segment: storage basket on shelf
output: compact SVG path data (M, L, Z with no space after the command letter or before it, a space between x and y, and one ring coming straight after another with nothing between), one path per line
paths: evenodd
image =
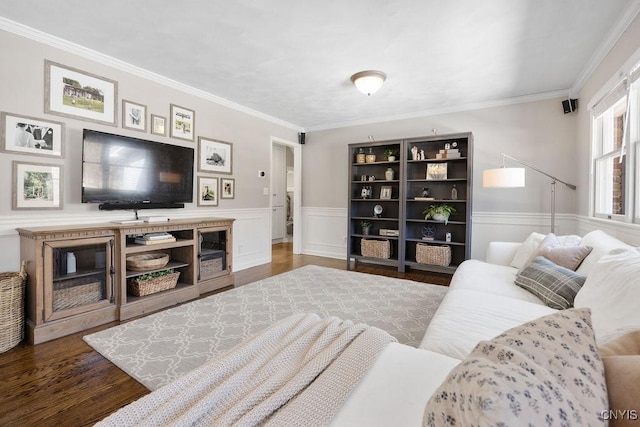
M59 311L95 303L103 299L102 282L98 279L94 277L81 277L53 283L53 311Z
M149 253L127 256L126 261L127 269L140 271L141 270L148 270L155 269L163 267L168 263L170 259L168 254L160 252L153 252Z
M389 259L391 255L391 244L389 240L362 239L361 242L361 250L362 256L374 258Z
M6 272L0 273L0 354L16 346L24 338L24 297L26 277L25 263L23 260L20 272Z
M421 264L425 264L441 266L449 266L451 262L451 248L447 245L430 245L422 243L418 243L416 246L416 261Z
M156 293L162 291L172 289L176 287L180 273L179 271L150 278L134 278L128 281L128 292L135 296L144 296Z

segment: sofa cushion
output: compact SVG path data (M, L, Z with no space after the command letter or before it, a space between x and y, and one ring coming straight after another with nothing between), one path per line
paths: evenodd
M467 260L460 264L451 280L449 288L452 290L460 290L465 289L518 299L542 305L544 304L539 298L526 290L515 285L514 282L517 271L514 267L492 264L477 260Z
M635 249L620 249L602 257L591 270L583 286L577 294L574 301L574 307L587 307L591 309L595 332L599 344L603 344L621 331L627 331L640 329L640 311L637 306L640 299L640 248Z
M584 260L576 271L583 276L588 276L591 270L602 256L609 254L610 251L621 248L632 248L632 247L600 230L595 230L585 235L582 240L581 245L593 247L591 252Z
M607 342L603 345L599 346L599 352L602 357L610 356L633 355L640 355L640 330L634 330Z
M480 341L489 339L511 328L556 311L545 305L467 289L452 289L446 295L430 323L419 347L459 359L464 359Z
M424 426L459 425L607 425L601 414L608 405L603 363L598 354L588 309L570 309L557 312L512 329L491 340L480 343L464 361L449 373L448 377L427 403L423 422Z
M609 409L613 415L608 417L610 418L609 427L640 426L640 355L623 355L621 356L613 356L603 357L603 361L608 392Z
M542 256L555 263L561 266L569 269L575 271L585 258L593 249L589 246L583 246L576 244L576 239L570 240L568 238L566 244L561 243L558 237L554 234L550 232L543 240L533 254L527 265L538 256Z
M533 232L528 237L521 245L518 249L511 263L512 267L522 270L535 256L540 255L540 253L536 253L542 244L549 235ZM582 237L575 235L569 235L557 236L553 235L554 241L557 241L559 245L566 246L576 246L581 244ZM548 242L546 242L545 246L551 245L551 237Z
M586 278L577 274L572 270L556 264L541 255L532 260L530 264L517 274L515 284L527 290L537 296L547 305L552 308L560 310L572 307L575 296L583 285Z

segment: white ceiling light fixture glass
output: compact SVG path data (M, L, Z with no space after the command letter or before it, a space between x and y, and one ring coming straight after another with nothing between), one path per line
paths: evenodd
M386 79L386 74L380 71L374 70L369 70L356 73L351 76L351 80L359 91L369 96L370 95L378 91L382 86Z

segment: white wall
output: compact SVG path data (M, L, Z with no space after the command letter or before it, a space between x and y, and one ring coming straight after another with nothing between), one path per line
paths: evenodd
M56 158L0 153L0 182L4 183L0 188L0 244L9 249L0 251L0 271L16 271L19 266L19 240L15 228L55 224L95 223L134 217L132 212L121 211L107 212L98 210L98 205L81 204L81 150L82 128L88 128L162 142L195 147L197 155L197 142L183 141L124 129L120 126L121 98L147 105L147 113L169 117L169 105L173 103L195 110L195 135L233 143L233 177L236 181L236 195L234 200L220 200L218 207L197 208L196 203L188 204L185 209L156 210L140 213L163 215L175 218L181 217L224 216L238 218L234 230L234 266L235 270L270 261L270 199L263 192L263 187L269 187L270 174L263 178L258 177L258 170L270 171L271 138L296 141L299 129L217 103L188 88L184 90L142 73L132 72L113 61L88 58L72 52L73 48L64 50L0 29L0 110L10 113L63 122L65 126L65 158ZM44 63L46 59L118 81L118 127L113 127L44 113ZM64 209L55 211L12 211L12 164L14 160L58 164L64 167Z
M402 120L313 132L307 133L307 143L303 149L303 216L306 229L315 230L313 234L305 235L304 250L319 254L330 252L336 258L346 257L347 208L348 194L348 143L367 142L369 134L377 141L430 135L434 127L440 135L471 131L474 136L473 212L472 254L474 258L483 258L487 242L491 240L519 240L532 231L549 231L551 202L550 179L530 170L526 172L526 188L512 189L486 189L482 187L482 170L501 166L501 151L506 153L569 182L575 181L576 163L566 161L574 156L575 116L562 113L561 98L555 97L488 108ZM574 232L576 221L566 221L566 215L573 216L576 206L576 191L558 187L556 200L557 224L556 233Z

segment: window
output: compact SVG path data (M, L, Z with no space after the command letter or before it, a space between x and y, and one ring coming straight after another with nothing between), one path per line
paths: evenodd
M631 73L612 90L593 106L592 138L593 144L592 150L593 172L593 216L608 219L629 222L640 222L640 145L638 138L640 97L638 87L640 83L640 64L638 64Z

